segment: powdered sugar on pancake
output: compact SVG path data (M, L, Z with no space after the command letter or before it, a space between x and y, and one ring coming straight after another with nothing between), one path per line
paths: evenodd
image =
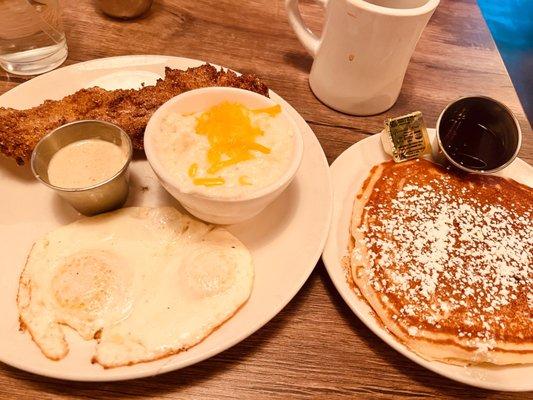
M359 241L351 253L353 266L355 259L354 279L365 294L369 287L406 335L417 337L428 331L461 337L461 344L478 352L485 353L504 341L531 341L533 330L531 322L533 274L533 221L531 189L494 177L459 177L441 170L436 172L432 165L424 160L401 166L388 165L363 206L360 223L352 227L352 235ZM364 261L361 266L357 266L357 260ZM423 174L426 163L429 170Z

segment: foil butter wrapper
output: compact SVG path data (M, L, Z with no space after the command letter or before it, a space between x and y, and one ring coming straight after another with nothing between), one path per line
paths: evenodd
M424 120L420 111L417 111L406 115L386 120L384 129L381 133L381 140L385 152L392 156L395 162L400 162L421 157L427 154L431 154L431 145Z

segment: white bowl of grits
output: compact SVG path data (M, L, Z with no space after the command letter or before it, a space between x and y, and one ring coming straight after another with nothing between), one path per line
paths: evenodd
M144 146L148 161L164 187L174 197L193 215L205 221L220 224L234 224L254 217L283 192L295 176L303 156L303 141L297 125L279 105L267 97L241 89L222 87L211 87L189 91L170 99L155 112L147 124L144 139Z

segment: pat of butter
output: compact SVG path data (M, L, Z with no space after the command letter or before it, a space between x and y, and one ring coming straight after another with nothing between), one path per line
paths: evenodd
M384 129L381 133L381 140L385 152L392 156L395 162L400 162L421 157L426 154L431 154L431 146L425 123L421 112L417 111L406 115L386 120Z

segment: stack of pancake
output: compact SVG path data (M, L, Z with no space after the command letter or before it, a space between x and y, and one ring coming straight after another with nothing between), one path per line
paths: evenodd
M457 364L490 363L502 365L533 362L533 189L510 180L492 176L470 175L453 172L425 160L415 160L402 163L387 162L374 167L355 200L351 226L350 267L348 279L352 280L388 330L409 348L424 358Z

